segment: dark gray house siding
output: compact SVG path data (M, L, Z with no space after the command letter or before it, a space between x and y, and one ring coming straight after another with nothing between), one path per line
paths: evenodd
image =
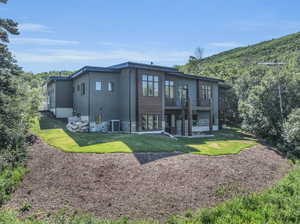
M124 130L132 131L136 131L136 77L136 69L131 69L127 68L122 70L120 73L120 87L119 89L120 97L118 101L119 105L120 114L121 126L122 126Z
M55 82L50 82L52 83L49 83L47 87L48 101L48 108L52 111L54 111L56 103L55 90Z
M170 132L177 134L186 128L186 124L192 115L193 119L193 131L205 131L211 129L217 129L219 124L219 84L222 80L215 79L185 74L180 72L176 69L162 66L157 66L129 62L108 67L94 67L88 66L84 67L68 77L56 77L48 82L48 93L49 103L48 108L57 116L63 116L68 117L71 113L78 114L86 118L90 123L90 129L94 131L107 131L110 120L119 120L121 123L121 129L128 132L145 131L145 117L150 116L150 121L155 118L155 123L158 118L158 124L154 130L164 130L168 127ZM158 77L158 96L143 96L143 82L142 78L144 74ZM170 105L165 96L165 80L170 80L174 81L174 99ZM191 98L192 112L179 100L182 93L179 89L185 86L188 87L189 100ZM208 86L211 90L211 99L207 100L203 99L202 86ZM169 126L171 122L173 127Z
M73 108L73 99L72 94L73 90L72 81L70 80L66 81L56 81L56 107L61 108Z
M74 111L76 114L80 114L82 116L89 116L89 96L88 92L89 86L89 75L90 74L86 73L82 75L73 79L73 86L74 90L73 95L73 107ZM84 93L82 89L84 84Z
M65 117L72 116L73 110L73 101L72 92L73 90L72 85L72 81L70 80L52 80L52 81L48 83L47 87L48 97L48 107L51 112L57 117L60 118Z
M213 125L216 127L218 127L219 123L219 118L218 120L219 116L219 88L217 84L213 84L212 87L212 114L213 118L212 116Z
M102 113L103 120L115 120L119 119L120 115L119 98L120 97L118 89L120 88L120 77L118 73L102 73L90 72L90 116L91 121L95 121L95 117ZM101 83L101 90L96 90L96 82ZM109 92L108 86L110 82L113 88Z

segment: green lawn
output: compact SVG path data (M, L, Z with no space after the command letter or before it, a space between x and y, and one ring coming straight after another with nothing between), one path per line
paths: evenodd
M186 153L191 153L209 155L219 155L239 153L242 149L248 148L257 144L255 140L248 137L235 129L228 129L217 132L214 133L214 137L187 139L189 138L180 138L177 140L162 136L156 135L121 134L86 133L73 133L66 130L65 126L66 124L61 120L43 116L37 121L32 129L32 132L40 136L46 143L66 152L99 153L128 152L171 152L178 151Z

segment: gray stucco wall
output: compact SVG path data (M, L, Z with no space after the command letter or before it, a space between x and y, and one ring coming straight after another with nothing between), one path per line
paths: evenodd
M73 80L73 86L74 90L73 95L73 108L76 113L80 113L80 115L84 116L88 116L88 110L89 100L88 96L89 82L89 78L88 73L86 73L74 79ZM84 83L85 83L85 95L81 95L81 84ZM78 85L80 86L79 91L78 89Z
M56 107L59 108L72 108L73 106L73 100L72 93L73 95L72 81L70 80L59 80L57 81L56 82Z
M130 121L135 122L136 118L136 78L135 69L124 69L121 71L120 78L120 90L119 88L120 94L119 102L120 106L120 119L123 121ZM131 96L130 100L129 101L130 94ZM131 109L130 111L130 107L131 105Z
M97 116L102 115L103 121L116 120L120 120L120 102L124 99L121 100L119 91L120 87L120 74L118 73L89 72L90 78L90 121L95 121ZM96 82L102 82L102 90L96 90ZM108 85L109 81L113 83L113 91L108 91Z
M47 85L47 93L49 101L48 100L49 104L48 106L49 108L47 109L53 109L57 106L54 105L56 105L55 94L56 90L55 92L55 84L56 86L55 82L53 82Z
M191 79L186 79L186 82L184 83L188 84L189 94L190 98L191 96L192 105L195 105L196 107L197 103L197 80Z
M218 84L213 84L212 87L212 100L213 112L212 110L213 118L213 125L218 125L219 123L219 89Z
M69 82L65 81L58 82L57 87L59 90L58 96L73 96L72 99L61 97L56 97L56 102L59 106L67 105L74 108L74 110L84 116L90 116L90 120L91 122L95 121L97 116L101 113L102 117L102 121L117 120L121 120L123 128L129 131L129 121L132 121L132 131L135 131L136 113L136 70L132 68L121 69L120 73L98 72L91 72L83 74ZM176 88L175 94L178 99L178 87L188 84L189 90L189 94L192 100L192 105L197 106L197 80L177 77L175 86ZM219 102L218 101L219 89L217 83L208 82L212 87L212 104L214 125L218 125ZM96 90L96 81L102 81L102 90ZM81 96L81 84L85 82L85 95ZM113 92L108 91L108 83L109 81L113 82ZM209 116L207 112L203 112L199 117L204 117ZM47 87L55 89L55 82L52 86ZM163 79L161 83L164 87ZM76 88L79 84L80 89ZM161 90L165 90L163 86ZM162 98L164 101L164 97L162 94Z
M135 126L136 114L136 90L135 69L124 69L119 73L93 72L86 73L74 79L73 80L73 86L74 90L73 94L73 107L76 112L83 116L90 116L90 121L94 122L99 115L102 114L102 121L119 120L126 123L125 126L129 125L130 117L129 115L131 115L132 126ZM86 88L85 95L81 95L81 83L85 83ZM96 90L96 82L102 82L102 90ZM113 92L108 91L108 83L113 82ZM129 103L131 104L131 111L128 109L130 108ZM78 91L78 85L80 86ZM129 96L131 96L130 101Z

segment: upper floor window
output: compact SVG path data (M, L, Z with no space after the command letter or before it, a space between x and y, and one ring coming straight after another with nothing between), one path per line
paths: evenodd
M188 85L186 84L184 85L179 87L178 92L179 90L179 98L181 103L184 104L187 102L188 98Z
M211 94L212 96L211 91L211 86L209 85L201 85L200 88L201 93L200 94L202 99L205 100L210 100L211 98Z
M169 99L174 99L174 81L166 80L165 83L165 97Z
M78 83L77 87L77 91L80 91L80 85Z
M102 81L96 81L96 82L95 85L96 83L95 89L96 87L96 91L101 91L102 89Z
M146 74L142 76L142 82L143 96L158 96L158 91L159 93L158 86L158 76L156 75L148 75Z
M111 81L109 81L108 84L108 91L110 91L110 92L114 91L114 83Z
M85 83L81 83L81 96L85 95Z

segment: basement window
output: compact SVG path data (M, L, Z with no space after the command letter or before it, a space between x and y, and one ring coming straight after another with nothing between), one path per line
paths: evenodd
M159 128L159 115L157 114L143 114L142 117L142 130L150 130L148 131L153 130L158 130Z

